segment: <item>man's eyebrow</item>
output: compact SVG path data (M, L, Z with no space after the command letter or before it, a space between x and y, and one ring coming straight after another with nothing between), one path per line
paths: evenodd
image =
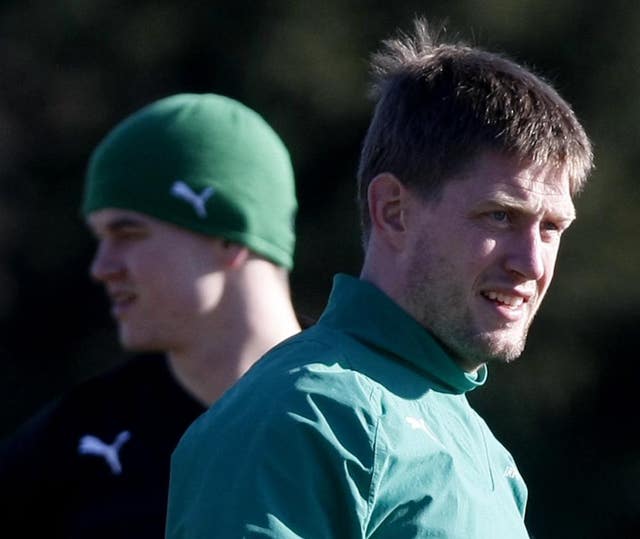
M117 233L124 230L131 229L142 229L145 227L145 223L141 220L130 216L120 216L109 220L101 226L99 229L94 226L89 225L94 234L98 235L106 233Z
M107 223L106 228L111 229L129 228L134 227L134 228L143 227L144 223L142 220L127 216L115 218Z
M536 214L544 211L542 202L532 207L531 205L518 198L505 193L496 193L482 201L479 205L481 208L485 206L490 207L496 205L509 210L513 210L528 214ZM572 203L564 209L554 208L549 208L547 213L553 218L562 221L570 222L576 219L576 212Z

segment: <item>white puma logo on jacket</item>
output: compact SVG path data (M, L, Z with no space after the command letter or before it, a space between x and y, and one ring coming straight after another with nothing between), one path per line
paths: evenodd
M124 431L117 435L114 441L111 445L107 444L95 436L91 435L86 435L80 438L78 449L78 453L91 455L102 456L108 464L113 474L118 475L122 472L122 466L119 457L119 452L123 444L130 439L131 435L129 431Z
M214 194L215 190L212 186L205 188L200 194L196 194L189 185L181 181L175 181L171 188L171 194L176 197L190 203L199 217L204 218L208 215L205 206L208 199Z

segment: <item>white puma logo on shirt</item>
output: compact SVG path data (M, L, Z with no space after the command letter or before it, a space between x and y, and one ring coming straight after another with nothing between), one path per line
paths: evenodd
M114 441L111 445L107 444L95 436L91 435L86 435L80 438L78 449L78 453L83 454L94 455L103 457L110 467L113 474L118 475L122 472L122 466L119 459L119 452L123 444L130 439L131 435L129 431L124 431L117 435Z
M181 181L176 181L172 186L170 191L172 195L187 202L192 205L196 213L199 217L204 218L208 215L205 206L208 199L214 194L215 190L212 186L205 188L200 194L196 194L189 185Z
M426 424L423 418L417 418L410 416L405 417L405 421L411 426L413 430L420 430L426 433L430 437L437 442L441 443L440 441Z
M504 476L508 478L515 479L522 481L523 480L521 475L515 465L507 465L504 471Z

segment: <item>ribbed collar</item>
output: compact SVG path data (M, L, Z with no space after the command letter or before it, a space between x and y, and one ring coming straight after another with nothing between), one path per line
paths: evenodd
M434 382L434 389L448 393L459 394L464 393L484 384L487 377L487 368L483 365L475 376L460 369L435 340L429 332L385 294L373 284L344 274L339 274L334 277L333 286L327 306L318 323L337 328L358 340L386 353L408 362L415 366Z

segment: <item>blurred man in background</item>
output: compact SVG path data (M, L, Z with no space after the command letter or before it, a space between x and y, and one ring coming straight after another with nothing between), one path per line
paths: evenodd
M161 354L136 357L111 372L83 384L44 409L3 445L0 459L3 523L12 522L19 537L112 538L163 537L164 530L170 454L185 428L243 374L267 349L300 330L290 297L288 274L293 265L295 215L297 210L293 173L287 148L259 114L230 98L211 94L179 94L148 105L116 126L97 147L89 162L82 210L99 245L90 269L92 277L105 286L124 349Z
M591 144L569 105L544 81L505 57L461 44L437 43L424 21L417 21L415 34L388 41L374 59L376 109L364 143L358 175L365 258L359 279L338 275L325 312L314 327L276 347L188 430L173 454L167 530L168 539L209 537L332 538L528 538L524 520L527 490L513 459L467 402L465 393L485 383L488 362L510 362L521 354L530 325L551 282L561 237L575 217L573 198L581 189L592 166Z

